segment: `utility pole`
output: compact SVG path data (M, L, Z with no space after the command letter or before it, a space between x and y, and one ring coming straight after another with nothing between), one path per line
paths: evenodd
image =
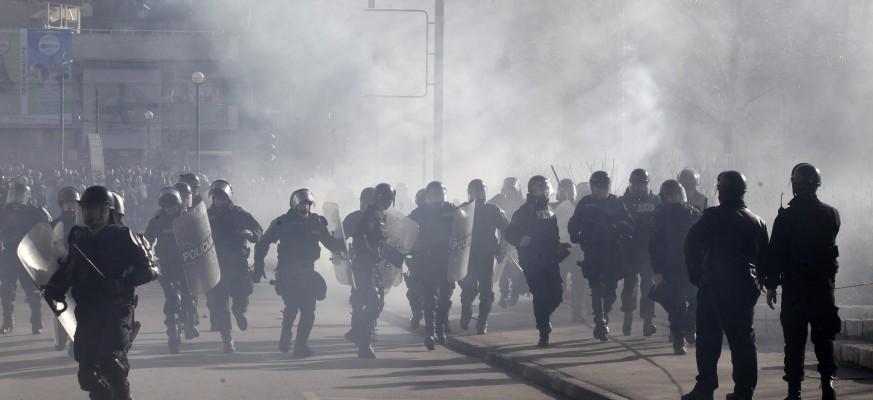
M434 43L434 80L433 84L434 88L433 147L434 154L433 165L433 171L434 179L438 180L442 180L443 172L443 93L444 82L443 73L444 49L444 0L435 0L435 6L434 29L435 36Z

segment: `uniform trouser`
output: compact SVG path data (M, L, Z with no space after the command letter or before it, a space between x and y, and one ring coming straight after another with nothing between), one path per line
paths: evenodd
M86 307L79 304L75 311L77 322L74 345L74 357L79 364L78 379L81 388L89 393L92 400L128 400L130 395L129 383L127 379L130 367L126 356L132 343L133 321L133 305L101 305L97 307Z
M472 315L472 302L479 296L479 325L484 326L494 301L493 282L493 273L494 257L478 260L470 259L470 268L466 277L460 282L461 290L461 298L462 314Z
M694 332L697 307L697 289L686 279L683 281L678 278L674 280L670 279L666 279L660 284L666 286L671 294L662 306L663 306L667 312L671 336L676 342Z
M564 281L564 290L570 292L570 301L571 311L573 316L583 316L583 304L584 298L588 289L583 277L580 267L576 263L576 258L571 257L560 264L561 270L561 277Z
M175 327L183 324L189 327L196 326L198 317L197 312L196 299L188 289L182 280L175 276L167 274L159 278L159 282L162 288L164 294L165 300L163 311L165 316L165 323L168 328L168 335L171 334L170 329L171 325Z
M595 323L599 325L606 325L609 321L609 313L612 309L613 305L616 300L616 292L618 279L602 274L588 276L588 281L591 294L593 315L595 319Z
M510 296L518 297L520 294L530 291L529 286L525 279L525 275L519 266L512 262L507 262L501 275L499 283L499 287L501 298L506 298Z
M790 285L783 286L783 299L780 317L785 341L784 379L789 382L798 382L803 381L804 355L807 337L810 332L815 353L819 363L818 370L822 377L832 377L838 369L834 357L834 344L835 335L839 333L841 321L838 315L838 310L834 303L834 281L823 281L813 285L794 286Z
M734 298L721 298L705 287L698 292L696 358L698 370L696 389L703 392L713 392L718 386L717 364L722 350L722 338L726 335L731 353L733 367L734 393L743 396L751 397L757 384L757 360L755 335L753 327L754 311L754 302L745 305Z
M436 271L431 271L422 281L423 311L425 323L425 337L432 336L437 333L441 334L445 332L445 324L447 320L452 303L452 295L455 288L455 282L447 280L445 270L441 269Z
M376 322L384 306L384 291L377 266L362 266L353 270L355 284L355 288L352 294L352 316L351 325L357 345L362 347L369 346L371 341L372 335L375 331Z
M0 303L2 303L3 314L4 320L12 320L14 312L14 303L16 295L16 288L19 281L26 296L26 301L30 307L31 311L31 316L30 321L33 327L40 329L42 328L42 319L41 315L42 307L42 298L36 286L30 278L22 265L18 262L8 260L8 255L4 255L0 269Z
M621 311L626 313L635 311L639 302L640 317L645 320L654 319L655 311L655 305L648 295L654 283L654 274L648 262L643 263L639 262L632 266L629 266L624 277L624 283L621 294Z
M231 327L231 310L236 314L244 314L248 308L249 298L253 290L253 284L248 274L239 273L234 275L222 273L222 276L219 282L207 295L207 305L217 330L225 340L230 339Z
M276 292L282 297L285 307L283 311L283 331L290 331L299 312L299 316L295 346L304 346L308 343L308 339L314 326L316 305L316 295L311 286L311 282L308 278L314 273L312 264L304 266L282 267L276 269Z
M413 320L422 318L423 308L422 287L421 278L419 274L410 269L409 273L403 277L407 288L406 295L411 311Z
M549 264L525 266L525 276L531 291L533 298L534 315L537 329L541 332L551 332L550 318L551 314L557 309L563 300L562 281L558 264Z

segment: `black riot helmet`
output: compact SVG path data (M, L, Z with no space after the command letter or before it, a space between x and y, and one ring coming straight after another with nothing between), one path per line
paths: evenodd
M307 203L311 205L314 203L314 196L310 190L306 188L300 188L302 189L295 190L290 197L289 205L292 209L296 209L298 205L302 204Z
M64 203L74 202L78 202L80 199L80 193L75 187L69 186L61 188L57 195L57 201L58 207L63 208Z
M485 201L487 196L487 187L482 179L473 179L468 183L467 190L470 201Z
M213 182L210 186L209 195L214 197L216 193L220 193L227 197L228 199L232 199L233 192L232 187L228 181L219 179ZM192 186L192 191L196 191L195 187Z
M381 183L376 185L374 189L374 199L373 204L383 210L386 210L394 205L396 196L396 189L391 185L387 183Z
M517 193L520 192L520 183L518 178L514 177L508 177L504 179L502 188L500 193L507 194L513 192Z
M792 169L791 178L792 189L795 194L814 194L821 185L821 175L819 169L808 163L799 163Z
M660 187L659 194L660 199L666 204L675 203L683 203L687 202L687 198L686 193L682 185L676 180L670 179L663 182Z
M561 179L558 185L557 196L557 201L566 201L575 202L578 193L576 186L572 180L567 178L563 178L565 179Z
M193 199L192 196L192 192L190 186L186 183L182 182L178 182L173 185L173 188L177 190L179 194L182 201L182 205L186 208L191 208Z
M29 202L31 195L31 189L29 185L24 181L17 181L10 186L7 196L7 202L14 202L22 204L26 204Z
M548 178L541 175L537 175L530 178L528 182L528 195L536 197L543 197L547 199L551 196L552 192L552 188L551 183Z
M105 205L111 209L114 209L114 198L109 190L103 186L89 186L82 194L78 202L81 205L91 205L98 204Z
M691 169L685 167L679 174L677 178L678 182L687 190L695 188L699 185L699 181L700 177L698 173Z
M728 200L735 199L741 199L745 193L747 188L746 179L744 175L737 171L730 170L722 172L717 176L717 187L719 194L719 200L723 198Z
M629 182L633 184L634 183L649 183L649 175L646 170L641 168L637 168L632 171L629 178Z
M161 190L158 196L158 205L163 208L166 208L176 206L181 207L182 203L182 199L181 194L175 187L166 187Z
M602 187L607 186L612 182L607 172L600 170L593 172L589 179L589 184L592 186Z
M418 208L426 203L426 190L424 189L420 189L416 192L415 199L415 203Z
M118 215L123 216L125 215L126 211L124 200L122 195L117 192L113 191L111 193L113 200L113 212Z
M189 184L192 193L197 193L200 186L200 179L196 174L192 173L183 173L179 175L179 181L185 183Z
M360 210L364 210L370 205L374 204L375 194L375 187L365 187L361 192L359 197L360 205Z
M447 190L445 186L439 181L431 181L426 187L426 204L440 204L446 202L447 194Z

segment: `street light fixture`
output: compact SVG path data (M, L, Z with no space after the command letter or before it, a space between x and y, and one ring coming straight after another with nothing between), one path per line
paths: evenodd
M150 154L151 146L150 141L151 135L151 131L150 127L152 119L154 118L154 113L149 110L144 113L144 118L146 122L146 129L147 143L144 160L148 167L150 163Z
M193 73L191 78L193 83L195 84L195 96L196 100L195 109L195 125L196 147L196 171L199 173L201 169L200 144L200 85L205 81L206 75L202 72L198 71Z

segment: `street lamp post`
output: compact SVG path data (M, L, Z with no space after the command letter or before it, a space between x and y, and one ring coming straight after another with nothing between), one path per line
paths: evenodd
M65 78L67 66L73 61L71 60L66 60L66 53L61 53L61 67L62 69L60 78L59 93L59 121L60 127L59 140L60 148L59 161L61 170L65 170L65 156L64 152L65 146L65 122L64 118L65 106Z
M151 122L154 117L154 113L151 111L146 111L144 114L144 118L146 122L146 141L147 141L146 145L144 161L145 161L147 167L150 166L151 136L151 130L150 128Z
M195 85L195 125L196 147L195 149L196 153L196 171L199 173L201 169L200 138L201 140L200 127L200 85L205 81L206 75L202 72L197 71L192 74L192 81Z

